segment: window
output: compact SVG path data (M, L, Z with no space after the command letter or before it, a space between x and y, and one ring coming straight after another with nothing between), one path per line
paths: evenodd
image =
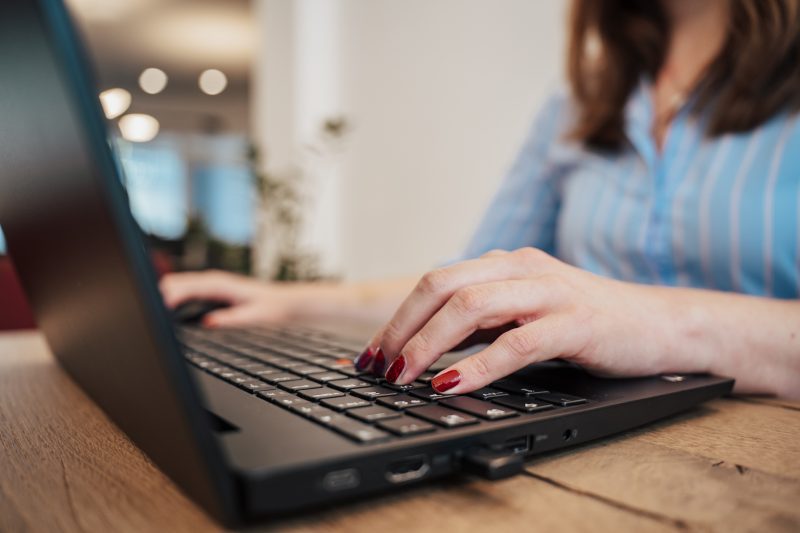
M145 232L164 239L177 240L185 234L187 227L187 216L189 209L187 193L188 189L186 165L178 150L175 139L165 136L156 142L145 144L134 144L121 140L117 140L117 149L124 172L124 179L134 217Z

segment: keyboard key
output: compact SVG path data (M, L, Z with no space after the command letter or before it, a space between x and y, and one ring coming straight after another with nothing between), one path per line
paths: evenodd
M351 416L366 422L374 422L385 419L394 418L401 416L399 412L379 406L372 406L353 409L347 411L347 415Z
M274 354L268 353L254 353L253 357L265 363L278 366L282 363L290 361L288 358Z
M315 405L311 402L293 395L288 395L290 396L273 398L273 402L281 406L289 408L296 410L302 408L309 408Z
M386 388L378 386L373 386L364 388L356 389L351 393L354 395L362 398L369 399L373 399L386 396L392 396L397 394L396 392Z
M531 413L548 410L554 407L550 404L534 398L510 396L493 399L493 402L503 406L510 407L516 410Z
M435 431L436 427L424 421L406 416L378 421L377 424L380 427L400 436L408 436L431 432Z
M278 367L289 370L299 367L306 366L306 363L303 361L292 359L288 359L274 365Z
M225 353L221 353L215 357L222 362L228 364L232 366L236 366L249 363L253 360L239 355Z
M272 369L264 363L256 362L250 362L250 363L238 366L238 370L255 376L255 372Z
M353 389L363 388L370 387L370 383L358 379L352 378L347 379L335 381L330 383L331 387L341 390L346 391Z
M485 387L472 392L468 395L481 400L487 400L508 395L507 392L496 389L489 387Z
M301 375L306 376L317 373L324 373L328 370L320 366L314 365L305 365L292 368L291 372Z
M472 414L484 419L491 420L497 420L517 416L517 412L507 408L501 407L495 404L470 397L461 396L444 400L440 404Z
M378 376L370 374L363 374L358 376L361 379L369 382L376 385L386 385L387 381L384 376Z
M236 351L245 356L261 360L259 356L264 355L263 349L258 349L260 348L241 346L243 347L235 347Z
M260 376L263 380L271 384L275 384L288 381L294 381L298 380L298 376L289 373L283 372L284 373L271 374Z
M321 383L327 383L331 381L344 380L348 379L348 376L340 373L331 371L326 371L328 372L322 373L309 375L308 378Z
M339 370L343 368L353 368L353 359L349 358L339 358L333 360L327 364L322 365L332 370Z
M290 391L298 391L307 389L318 388L322 386L318 383L310 380L304 379L294 379L296 380L280 382L278 385L282 389Z
M251 359L247 359L249 360L245 363L238 365L239 370L240 369L256 369L260 367L266 367L265 363L259 361L255 361Z
M412 390L410 393L411 395L430 401L434 401L442 399L447 398L455 396L451 394L441 394L437 392L431 387L427 387L425 388Z
M349 347L342 346L339 344L333 344L329 343L325 345L324 350L326 353L340 357L350 357L351 359L357 356L359 352L359 348L354 349Z
M231 381L237 377L247 378L246 375L231 368L221 371L218 375L227 381Z
M439 425L450 428L458 427L478 423L478 419L468 414L463 413L437 405L429 405L409 410L408 413L414 416L419 417Z
M389 434L382 430L352 419L341 417L330 421L329 427L340 433L361 443L370 443L385 440L389 438Z
M313 365L324 366L333 362L334 360L333 358L326 356L315 356L306 360Z
M286 348L281 348L276 350L292 358L294 358L306 360L311 357L318 355L318 353L314 351L305 348L291 347Z
M228 379L230 382L237 385L238 386L242 386L245 382L252 381L252 377L242 373L239 373L238 375Z
M316 409L326 409L320 407L320 406L307 400L302 400L295 402L291 402L288 406L290 410L295 412L301 415L310 417L312 412Z
M260 380L250 379L240 384L244 389L256 392L256 391L269 390L275 389L275 387L268 384Z
M435 376L437 374L430 372L425 372L416 379L416 381L418 381L427 385L429 385L431 381Z
M249 370L245 369L244 371L253 375L263 380L266 376L270 376L284 373L284 371L280 369L273 367L268 367L268 366L263 369L253 370Z
M514 394L517 394L525 396L530 396L550 392L545 388L539 387L531 383L523 382L511 379L505 379L492 383L492 387Z
M400 392L406 392L417 389L424 388L427 386L421 383L414 382L409 384L401 385L392 384L387 382L388 383L382 383L382 386Z
M304 398L313 401L319 401L323 399L344 396L343 392L327 387L321 387L319 388L314 388L300 391L299 395Z
M582 404L587 402L587 399L563 393L553 392L546 394L539 394L535 395L536 399L564 407Z
M336 419L344 417L335 411L312 403L313 407L309 408L303 414L319 423L327 425L331 423L331 422Z
M363 399L348 395L340 397L327 399L320 401L325 406L337 410L345 410L353 408L370 406L371 403Z
M211 366L217 364L217 363L211 360L203 361L198 361L190 360L191 363L196 366L202 369L206 369Z
M420 398L414 397L404 393L392 396L379 398L378 403L394 409L403 409L427 405L426 401Z
M344 366L336 368L337 371L347 375L351 377L358 377L366 374L366 372L358 370L354 367L351 359L349 366Z
M287 392L275 389L260 391L256 394L270 401L276 402L284 398L295 398L295 396Z

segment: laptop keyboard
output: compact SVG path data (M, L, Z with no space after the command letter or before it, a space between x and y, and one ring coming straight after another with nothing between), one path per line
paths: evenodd
M554 391L510 378L498 381L466 396L439 394L429 384L435 373L426 372L413 383L401 386L389 384L384 378L358 371L353 365L353 358L361 351L359 346L318 331L294 328L247 330L211 330L196 328L183 328L178 332L187 360L193 365L263 399L322 425L362 444L372 443L484 423L583 404L586 399Z

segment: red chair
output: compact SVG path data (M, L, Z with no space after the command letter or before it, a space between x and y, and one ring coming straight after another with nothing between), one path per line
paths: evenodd
M8 256L0 256L0 330L30 329L36 327L30 307L20 285L13 266Z

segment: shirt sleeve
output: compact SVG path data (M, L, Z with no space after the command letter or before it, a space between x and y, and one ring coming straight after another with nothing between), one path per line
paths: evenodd
M551 254L555 252L555 233L560 201L560 188L558 184L558 168L551 156L553 146L560 141L564 131L566 96L562 90L549 98L536 117L516 158L463 253L457 260L473 259L493 249L511 250L528 246L537 247Z

